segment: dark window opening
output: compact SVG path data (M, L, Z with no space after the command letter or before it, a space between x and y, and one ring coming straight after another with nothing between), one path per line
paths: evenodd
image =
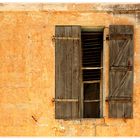
M102 97L102 74L103 62L102 64L103 58L102 56L103 52L103 31L85 30L81 32L82 48L82 68L83 86L83 93L84 99L83 108L83 117L86 118L100 118L102 115L101 116Z
M83 69L83 81L89 81L100 80L101 70L99 69L88 69L90 70L86 69Z
M100 116L100 110L99 106L100 107L99 103L100 99L99 101L100 97L99 95L100 93L100 84L98 83L92 83L88 84L90 83L86 84L85 82L84 87L84 117L87 118L99 118Z

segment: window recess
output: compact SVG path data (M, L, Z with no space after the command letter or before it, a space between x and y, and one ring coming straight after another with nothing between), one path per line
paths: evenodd
M81 34L82 52L82 73L83 91L83 117L86 118L99 118L103 115L101 113L102 107L102 72L103 68L102 61L103 43L103 31L101 30L99 31L92 28L91 29L93 30L82 30Z

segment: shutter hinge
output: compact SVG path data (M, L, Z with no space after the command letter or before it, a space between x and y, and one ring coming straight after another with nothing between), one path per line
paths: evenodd
M52 98L51 102L52 100L53 104L55 102L55 98Z
M109 35L106 35L106 40L109 41Z
M109 97L106 97L105 101L108 102L109 101Z
M55 42L55 36L52 36L52 41Z

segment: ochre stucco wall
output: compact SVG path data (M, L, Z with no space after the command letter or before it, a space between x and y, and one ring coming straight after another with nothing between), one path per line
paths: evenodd
M46 5L44 5L44 10L40 9L41 6L30 7L26 5L24 10L24 5L15 10L10 6L0 5L0 72L0 135L3 136L140 136L140 34L139 11L132 10L132 13L115 13L108 11L109 7L107 8L99 4L85 4L81 5L69 4ZM104 118L100 119L96 119L66 120L54 120L54 105L53 98L55 98L55 51L54 53L55 47L52 39L55 29L55 25L59 25L64 25L98 26L103 26L107 27L111 24L134 25L134 92L133 119L108 119L108 102L105 103L104 112ZM105 42L104 48L105 50L105 83L104 91L106 98L108 95L108 42Z

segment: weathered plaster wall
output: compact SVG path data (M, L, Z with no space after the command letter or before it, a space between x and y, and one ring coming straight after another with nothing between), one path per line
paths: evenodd
M123 8L105 4L68 4L58 4L54 5L40 4L32 6L21 4L18 8L16 4L1 4L0 7L0 62L0 135L5 136L78 136L140 136L140 58L140 42L139 5L130 5ZM134 25L134 103L134 119L108 119L108 102L105 103L105 115L104 119L85 119L69 121L61 120L54 120L54 104L53 100L55 93L55 80L54 43L51 38L54 34L55 25L59 24L89 26L105 26L107 27L111 24L129 24ZM107 98L108 92L108 41L105 44L105 61L106 69L105 73L106 77L105 82L105 93ZM126 7L130 10L129 12L125 11ZM119 13L115 8L122 10Z

